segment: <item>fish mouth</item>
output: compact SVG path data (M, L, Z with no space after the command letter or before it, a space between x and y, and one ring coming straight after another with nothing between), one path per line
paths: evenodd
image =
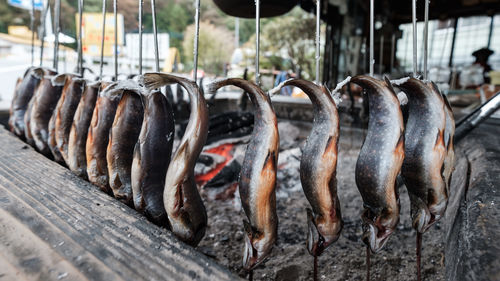
M367 246L369 246L372 252L375 253L379 251L384 247L390 236L395 230L383 227L380 230L374 223L368 223L363 226L364 232L362 240Z
M258 242L263 242L262 239L256 240L257 238L253 233L248 230L249 224L247 225L248 222L244 221L245 228L246 232L244 236L245 241L245 245L243 253L243 267L246 271L250 271L257 267L260 264L267 258L271 251L273 243L267 243L260 246L255 247L254 244L256 245L261 244Z
M426 232L427 229L437 221L435 216L432 215L427 208L423 207L425 208L420 208L414 211L412 211L412 217L413 219L412 226L417 232L422 233Z
M335 234L326 236L327 235L322 235L317 226L315 220L314 215L312 210L308 208L307 210L308 222L308 229L307 248L310 254L314 256L320 256L323 252L326 249L332 244L337 241L340 236L340 233L343 227L342 220L334 233Z

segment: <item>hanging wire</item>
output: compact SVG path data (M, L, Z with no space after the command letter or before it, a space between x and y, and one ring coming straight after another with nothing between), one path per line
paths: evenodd
M113 0L113 4L114 22L114 80L117 81L118 79L118 34L117 5L117 0Z
M417 27L416 20L417 22L416 11L416 4L417 0L412 0L412 20L413 26L412 24L413 38L413 77L417 77Z
M316 65L316 74L315 83L318 84L320 83L319 77L320 75L320 10L321 0L317 0L316 3L316 53L315 59Z
M193 78L196 83L197 80L197 75L198 59L198 55L199 35L199 31L200 11L200 0L196 0L195 5L195 26L194 47L194 55L193 74Z
M155 0L151 0L152 13L153 29L154 37L155 57L155 71L158 72L159 72L159 56L158 45L157 30L156 17Z
M255 68L255 78L256 84L260 86L260 76L259 63L260 35L260 0L255 0L256 12L256 47Z
M142 21L143 11L143 0L139 0L139 27L138 25L139 31L139 74L142 75L142 54L143 50L142 43L142 37L143 25Z
M423 66L423 79L427 81L428 75L428 64L427 66L428 60L428 31L429 11L429 0L425 0L425 13L424 18L425 22L424 29L424 46L423 61L424 59Z
M53 63L53 67L57 73L58 71L58 60L59 42L60 24L59 26L60 16L60 7L61 3L60 0L56 0L55 5L55 17L54 15L55 21L55 25L54 23L55 29L54 52Z
M103 20L102 27L101 46L100 65L100 72L99 76L101 80L103 76L103 66L104 52L105 34L106 16L106 0L103 0L102 11L102 16Z
M79 0L78 3L79 22L79 26L78 43L78 71L83 77L83 63L82 52L83 44L82 39L83 15L83 4L84 6L83 0Z
M41 20L42 30L40 53L40 59L39 66L41 67L43 64L43 56L45 39L46 29L45 27L46 23L46 19L47 15L50 5L49 0L47 0L44 8L43 15Z
M35 33L34 29L35 15L35 1L33 0L31 0L30 20L31 38L31 64L33 67L34 63L34 47Z
M369 68L370 76L374 77L374 0L370 0L370 47L370 53L369 57L370 59L369 64Z

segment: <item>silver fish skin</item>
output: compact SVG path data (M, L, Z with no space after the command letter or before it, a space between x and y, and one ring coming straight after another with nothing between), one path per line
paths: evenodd
M190 115L186 129L177 149L172 158L168 167L165 179L165 184L163 196L164 206L167 213L172 232L180 239L188 244L195 246L199 243L205 234L207 223L207 217L206 210L198 190L194 177L194 168L196 161L199 156L206 141L208 130L208 110L205 99L195 82L184 78L162 73L148 73L143 76L143 82L146 87L150 89L156 89L166 85L176 83L182 86L187 92L190 98Z
M70 170L78 176L87 179L86 145L88 133L98 94L101 88L101 82L99 81L92 83L86 83L85 88L74 115L73 121L69 135L68 146L68 156L67 163ZM102 86L105 88L107 84L103 83Z
M455 121L452 108L446 96L443 93L443 99L445 103L446 120L445 131L444 137L445 137L446 156L444 162L444 169L443 173L445 180L446 187L448 195L450 195L450 191L451 177L454 170L455 158L454 145L455 125Z
M401 170L401 174L410 196L413 226L418 232L423 233L433 224L443 216L447 206L448 197L445 180L443 174L444 163L446 154L445 139L446 117L444 99L434 83L425 83L419 79L411 78L398 86L408 96L408 119L406 123L405 140L405 159Z
M390 236L394 231L399 219L400 206L399 201L399 196L396 184L396 178L400 171L405 155L404 146L405 142L403 117L399 101L388 79L384 81L367 76L362 75L353 77L350 81L366 89L369 103L369 121L367 135L362 146L356 165L355 174L356 184L363 200L364 210L362 215L364 235L363 233L363 242L374 252L379 251L385 244Z
M44 76L41 81L36 91L30 114L30 130L35 144L35 148L43 154L49 157L53 156L49 146L49 122L61 95L66 78L66 74L60 74L56 76Z
M275 192L278 155L279 149L279 136L277 124L277 118L268 95L258 86L252 82L237 78L231 78L212 82L210 86L210 93L214 93L219 88L229 85L237 86L247 92L254 106L254 127L251 139L247 147L239 179L239 191L243 208L248 220L244 220L245 238L245 248L243 254L243 267L248 270L255 268L268 257L277 238L278 217L276 211L276 196Z
M110 131L113 123L117 107L124 89L115 90L116 87L119 82L114 82L106 87L103 91L99 93L94 109L87 137L86 146L87 173L89 181L99 187L104 192L112 195L112 191L109 185L109 180L107 162L107 158L106 157Z
M138 140L134 149L134 153L131 172L131 177L134 205L135 209L146 216L149 220L158 225L170 228L168 217L164 206L163 197L166 173L170 162L172 152L174 136L174 120L172 107L165 96L160 91L154 91L143 96L144 106L144 118Z
M132 195L131 172L133 158L134 148L137 142L142 125L144 113L142 101L142 93L139 91L125 90L121 95L121 99L118 105L110 132L106 155L109 175L109 184L113 192L114 197L126 204L132 206Z
M338 150L338 141L340 129L339 124L339 117L336 105L329 91L324 86L320 86L310 81L299 79L292 79L284 82L282 86L294 86L300 88L310 99L313 105L314 111L313 127L304 147L300 164L300 177L303 190L312 208L307 210L308 218L308 230L307 247L310 254L318 257L325 249L338 240L343 226L339 199L337 193L337 183L336 174Z

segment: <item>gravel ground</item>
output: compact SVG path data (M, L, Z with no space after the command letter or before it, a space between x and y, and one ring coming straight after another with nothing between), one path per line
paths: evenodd
M341 133L337 174L339 195L345 225L340 238L319 257L319 280L365 280L365 248L360 238L362 233L360 217L362 210L362 200L354 182L354 168L364 134L360 129L342 128ZM313 259L308 253L305 245L307 226L305 208L309 205L301 190L298 172L298 158L288 157L287 162L278 173L278 190L277 209L279 220L278 240L269 258L254 271L254 280L311 280ZM243 226L242 221L245 216L241 209L237 194L233 200L209 200L204 195L209 221L206 235L198 247L200 251L241 276L246 277L241 268L243 241ZM415 257L415 233L411 227L408 194L403 186L400 190L401 209L401 218L397 230L388 241L384 249L372 257L371 280L416 280ZM438 223L424 235L422 263L423 280L444 280L444 228ZM300 124L302 133L297 138L296 143L301 146L308 132L308 125ZM280 157L287 154L286 150L280 153Z

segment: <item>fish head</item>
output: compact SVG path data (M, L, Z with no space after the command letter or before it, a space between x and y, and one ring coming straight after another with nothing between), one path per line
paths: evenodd
M244 233L245 245L243 256L243 265L244 269L249 271L253 269L266 259L270 253L275 241L275 235L264 235L253 229L249 222L244 221L245 235Z
M362 241L368 246L369 246L372 252L375 253L382 249L390 236L394 231L395 227L399 220L399 215L393 216L388 215L388 211L383 211L381 214L374 216L370 210L365 210L362 216L363 220L363 234Z
M341 231L343 227L343 223L342 220L331 222L330 223L318 221L311 209L307 208L308 225L308 229L307 248L310 254L314 256L318 256L322 254L323 251L336 241L338 240Z

